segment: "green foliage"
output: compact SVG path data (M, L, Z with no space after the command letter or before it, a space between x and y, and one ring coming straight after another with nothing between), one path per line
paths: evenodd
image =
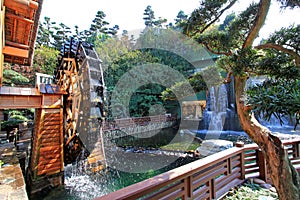
M63 44L69 40L70 34L71 32L70 27L69 27L63 23L59 23L59 26L54 27L55 31L55 35L54 33L52 36L54 40L54 42L53 44L56 49L59 50L62 48Z
M292 116L300 110L300 80L284 79L269 79L265 81L260 85L257 85L252 87L247 90L247 94L249 95L248 103L253 107L253 111L258 115L261 115L264 119L269 120L273 114L280 122L282 125L282 117L287 116Z
M295 64L294 59L291 55L276 51L276 50L271 49L269 50L265 50L264 52L265 56L261 56L256 66L254 66L252 70L258 75L267 75L275 78L276 79L284 78L289 79L296 79L300 77L300 68L296 67Z
M186 33L189 35L195 35L199 33L203 33L209 26L218 20L224 11L225 8L225 10L231 7L236 1L237 0L225 1L221 1L208 0L204 1L201 1L199 7L200 8L195 9L192 13L188 20L187 26L184 29L184 33Z
M280 2L283 8L296 8L298 7L299 9L300 5L300 1L298 0L278 0L276 1Z
M140 88L131 96L129 108L129 113L130 111L131 116L137 116L135 117L142 116L157 115L166 113L166 110L163 108L164 106L160 98L160 94L163 90L165 88L161 86L156 84L151 84L147 85L144 85Z
M25 77L19 73L11 69L4 69L3 72L3 83L6 85L14 86L17 85L22 85L27 84L29 83L29 79Z
M279 30L270 35L270 36L266 41L266 43L272 43L283 46L284 45L289 48L291 48L295 49L299 48L300 36L300 24L296 25L291 25L288 27L283 27Z
M116 35L119 29L118 25L113 26L111 29L106 26L109 24L105 19L106 15L103 11L97 11L96 15L91 24L90 29L81 31L79 31L79 28L76 24L75 29L75 33L72 33L71 28L64 24L65 23L60 23L52 22L49 17L45 17L43 22L40 22L39 27L37 38L37 42L38 46L45 46L54 48L60 50L64 42L68 41L71 36L80 40L90 42L88 43L95 44L99 40L103 41L112 36Z
M49 74L51 75L56 67L56 63L59 52L56 49L45 46L41 46L35 49L35 53L33 61L33 67L38 71L42 73Z
M228 28L230 24L231 22L232 24L232 22L236 17L235 13L230 13L232 14L227 15L223 23L219 26L218 30L220 31L224 31L230 29Z
M231 56L227 58L229 62L230 64L231 62L231 70L233 73L233 75L245 76L249 75L245 73L249 73L253 72L256 73L256 71L254 70L258 65L258 60L260 57L260 56L255 49L249 48L244 48L242 49L237 51Z
M262 188L257 184L251 183L246 182L240 187L236 189L233 189L224 197L221 199L228 200L236 200L245 199L249 200L256 199L278 199L278 197L277 193L271 192L270 190Z
M194 74L183 82L179 82L169 88L166 88L162 93L162 99L165 101L170 100L181 99L185 97L193 95L188 92L191 90L187 89L191 86L194 93L197 93L202 91L206 91L209 87L219 85L223 82L223 78L221 76L220 69L214 66L211 66L200 72L198 72ZM180 94L180 96L176 96L175 94Z
M213 53L218 54L222 54L227 56L231 56L232 54L236 53L237 50L244 51L242 46L247 36L247 33L250 31L257 13L258 8L258 4L251 4L247 9L237 16L232 15L228 15L225 20L220 26L207 28L200 34L197 31L194 35L194 37L198 43L205 45L206 48ZM201 26L207 25L206 23ZM189 19L192 20L192 18Z
M56 22L51 22L51 19L48 17L44 17L44 22L40 22L39 25L38 33L36 43L37 41L38 46L50 46L51 42L51 38L53 37L54 31L54 24L55 26Z
M153 11L151 6L149 4L144 11L144 14L142 14L146 17L142 18L145 20L145 25L148 27L150 27L154 26L154 19L155 21L154 11Z
M155 18L154 11L153 11L151 6L149 4L144 11L143 16L144 14L144 18L143 18L145 22L146 27L162 27L164 23L168 22L167 21L167 19L161 17L160 16L158 20L155 20Z
M175 21L175 27L177 30L181 30L182 29L186 26L188 17L188 15L186 15L181 9L177 15Z
M98 11L96 15L94 20L92 22L90 29L90 31L95 32L104 33L108 30L105 26L109 24L108 22L103 19L107 16L106 15L103 11Z
M262 114L267 120L274 114L282 123L281 116L288 115L293 115L299 108L294 105L299 105L299 92L294 89L299 87L294 80L300 78L300 69L295 65L299 64L299 41L300 25L292 25L275 32L267 39L263 40L263 43L257 47L245 47L245 43L248 36L254 29L256 20L261 13L259 9L262 4L254 3L250 4L246 10L235 16L234 14L228 15L225 20L220 26L216 26L216 20L237 1L234 0L222 1L209 0L201 2L199 8L192 13L185 28L186 33L196 39L197 42L204 45L210 52L222 55L217 61L217 65L227 71L231 75L248 77L254 75L267 75L273 79L248 91L248 103L252 104L254 111L258 114ZM292 1L278 0L285 6L293 8L299 6L299 1Z
M1 127L3 130L9 128L7 127L15 126L23 122L25 122L29 121L29 118L31 118L33 114L34 110L30 109L25 109L23 110L4 110L4 114L6 114L10 117L9 118L7 121L1 121Z

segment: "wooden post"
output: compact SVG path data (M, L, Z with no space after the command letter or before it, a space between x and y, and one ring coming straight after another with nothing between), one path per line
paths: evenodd
M228 158L227 161L227 174L225 175L228 175L232 173L232 167L231 158Z
M213 179L215 178L211 179L209 184L210 186L210 196L211 198L209 199L216 199L216 194L215 183L215 179Z
M240 154L240 166L241 174L240 179L243 180L245 179L245 155L244 148L243 150ZM237 147L243 148L244 147L244 143L242 142L237 142L236 144L236 148Z
M293 144L293 150L294 148L293 154L294 158L299 158L300 156L300 152L299 145L300 143L298 142Z
M266 183L267 179L267 168L266 161L263 154L261 150L256 150L257 161L259 168L259 175L260 179L264 180Z
M185 199L190 199L192 196L192 181L191 176L188 176L188 177L184 179L185 185L185 193L184 191L185 195Z

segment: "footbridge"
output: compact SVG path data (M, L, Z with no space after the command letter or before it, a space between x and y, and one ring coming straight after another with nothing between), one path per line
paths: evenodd
M131 136L150 131L159 130L173 126L177 119L176 117L172 117L167 115L154 115L156 116L138 117L116 119L112 121L105 122L103 128L105 137L109 139L115 139L127 136Z

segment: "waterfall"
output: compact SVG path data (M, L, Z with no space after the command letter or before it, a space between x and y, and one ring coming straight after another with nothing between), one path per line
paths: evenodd
M224 125L226 117L226 113L228 105L228 98L226 86L225 84L221 84L223 85L211 87L209 93L209 97L210 101L208 111L207 112L209 120L209 124L207 129L209 134L207 134L206 139L214 139L219 138L220 135Z

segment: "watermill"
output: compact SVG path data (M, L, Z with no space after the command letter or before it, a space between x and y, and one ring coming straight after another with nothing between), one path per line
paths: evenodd
M65 164L73 163L77 160L79 156L88 156L88 163L97 166L105 166L105 158L102 135L103 133L102 126L104 119L104 100L105 86L103 76L103 71L101 65L101 61L94 49L90 44L73 39L72 38L69 42L65 43L58 58L57 67L54 74L54 79L64 92L63 100L64 142L64 160Z

